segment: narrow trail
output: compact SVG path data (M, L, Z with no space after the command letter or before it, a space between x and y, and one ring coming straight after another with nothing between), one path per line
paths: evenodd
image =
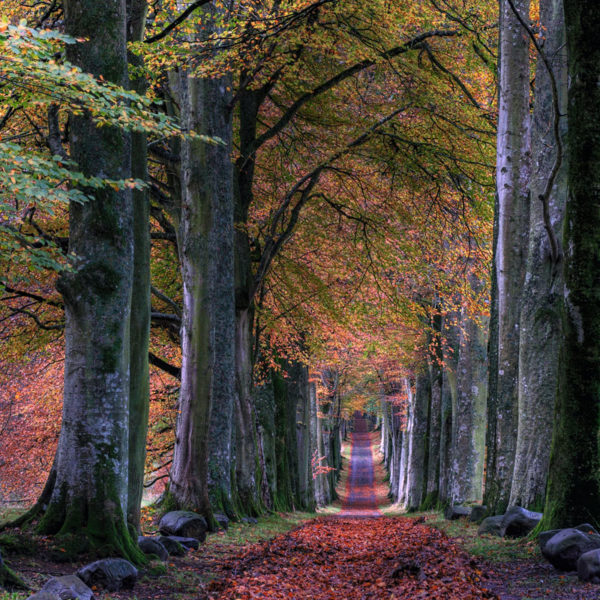
M209 600L291 599L298 600L429 599L454 600L498 599L494 593L486 589L481 566L441 532L411 518L386 517L378 510L376 488L378 483L373 461L372 443L366 420L361 417L355 420L346 490L341 512L336 515L318 518L272 540L252 546L235 559L221 566L221 576L210 585L207 591Z
M371 441L367 421L364 417L356 415L354 421L354 429L351 439L351 452L346 497L339 517L373 517L382 516L377 506L375 490L375 476Z

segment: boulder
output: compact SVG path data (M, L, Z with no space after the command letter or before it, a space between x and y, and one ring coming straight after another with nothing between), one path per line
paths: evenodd
M542 554L555 568L565 571L573 571L577 569L577 562L580 556L588 551L600 548L600 535L588 534L573 528L569 528L561 530L549 539L542 548Z
M503 536L515 538L527 536L532 531L542 518L542 513L530 511L518 506L515 506L508 509L503 518L502 524Z
M257 524L258 522L258 520L256 518L252 517L242 517L241 520L242 523L249 524Z
M149 555L154 555L158 556L161 561L166 561L169 555L168 551L158 538L154 537L150 537L138 536L138 545L144 554Z
M495 536L502 537L503 533L502 523L505 515L497 515L485 518L481 523L478 529L478 535L488 534Z
M169 536L160 536L158 540L166 550L169 555L176 556L183 556L186 554L187 548L183 546L180 542ZM196 549L198 546L198 541L194 540L196 543Z
M59 596L54 593L49 592L45 591L40 591L28 597L26 600L61 600L60 596Z
M460 518L466 518L470 517L471 512L472 508L460 505L452 505L445 508L444 515L447 520L456 520Z
M549 530L541 532L538 536L538 541L541 552L548 541L555 535L561 531L561 529L557 529L555 530ZM585 533L600 535L594 526L585 522L584 524L579 525L574 528Z
M577 562L577 570L578 576L581 581L595 583L600 583L600 549L595 549L584 553L580 556Z
M475 505L471 507L471 512L469 517L469 521L476 523L481 523L485 517L487 513L487 507L484 505Z
M96 561L83 567L77 571L77 576L81 578L87 585L96 585L104 588L110 591L118 591L121 589L130 589L134 587L138 577L138 571L129 561L118 558L111 558Z
M227 531L228 529L229 522L229 518L225 515L221 513L214 513L213 516L219 525L221 529Z
M169 535L195 538L202 542L205 540L208 527L206 521L203 516L190 511L172 511L165 514L162 518L159 524L159 530L162 535L169 536Z
M171 540L180 544L183 548L188 550L193 549L197 550L200 543L198 539L191 537L171 536L160 536L159 538L164 545L164 540Z
M74 575L65 575L67 576L54 577L48 580L37 594L44 593L51 596L53 595L57 597L61 600L94 600L94 593L82 579ZM35 596L37 600L41 600L44 596Z

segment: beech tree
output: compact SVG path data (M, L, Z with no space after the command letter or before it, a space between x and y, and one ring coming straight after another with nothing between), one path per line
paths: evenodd
M567 198L567 176L568 150L566 137L567 123L567 72L564 21L562 2L557 0L540 4L540 25L546 33L541 55L537 57L534 103L531 128L532 162L532 173L529 185L530 196L529 241L527 251L526 271L520 311L520 325L518 404L518 430L515 461L509 504L542 511L544 503L554 417L554 405L558 388L559 354L562 339L563 281L562 235L564 214Z
M492 301L490 364L490 376L488 396L488 425L485 503L493 513L503 512L508 506L515 459L518 395L519 319L520 302L525 272L525 253L528 231L527 227L530 202L527 190L531 169L530 161L529 66L529 38L507 0L502 0L500 4L499 77L497 167L496 171L497 195L496 235L494 250L495 297ZM529 15L529 0L519 0L513 4L520 14Z
M101 189L84 204L70 204L69 250L75 256L72 271L64 273L59 281L59 289L65 301L66 321L66 346L63 420L55 465L54 489L40 527L42 532L63 534L85 532L92 545L109 549L136 562L143 562L142 555L126 529L129 402L129 342L127 338L132 280L133 255L131 190ZM89 41L68 47L67 57L74 64L95 75L127 87L126 18L125 2L88 2L84 0L69 0L64 4L66 32ZM131 175L130 136L114 127L98 128L89 115L77 115L72 118L70 129L70 151L79 168L87 175L125 179Z
M230 76L208 78L194 75L194 64L179 69L172 77L171 88L178 103L183 129L218 137L222 143L207 145L205 140L182 140L179 174L180 200L177 235L183 286L183 308L181 332L182 352L181 385L169 494L178 506L194 510L206 516L209 523L213 523L211 506L208 490L210 460L215 507L231 511L231 486L228 474L231 457L231 419L235 395L234 382L234 357L233 182L233 166L231 161L232 119L230 103L232 91ZM201 38L213 31L220 13L215 9L205 8L205 27L194 34ZM210 419L213 408L217 418Z
M600 289L597 279L600 265L598 197L600 166L600 131L597 117L600 104L600 91L597 84L600 73L600 52L597 35L600 24L600 14L595 3L588 0L564 0L569 79L568 104L568 139L569 157L567 183L569 194L565 218L565 278L563 323L564 335L559 362L560 366L553 441L544 516L541 527L548 528L574 526L584 520L597 518L600 499L598 432L600 404L598 400L599 380L599 317Z

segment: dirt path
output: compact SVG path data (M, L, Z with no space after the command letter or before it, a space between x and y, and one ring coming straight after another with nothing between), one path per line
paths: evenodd
M481 566L441 532L426 526L417 519L383 517L377 506L376 479L373 460L372 441L365 418L357 418L351 440L349 473L341 512L334 517L322 517L273 540L249 548L244 555L221 566L221 575L209 588L209 599L249 600L253 598L330 600L387 599L428 599L460 600L498 598L486 588Z
M351 440L351 451L346 494L342 507L341 517L376 517L382 515L377 507L375 488L375 475L371 442L371 437L368 431L366 418L355 418L354 429Z

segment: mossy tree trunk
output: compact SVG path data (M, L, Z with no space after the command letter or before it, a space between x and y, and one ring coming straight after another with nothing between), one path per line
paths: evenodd
M428 509L437 505L439 499L441 451L442 407L442 386L443 382L442 365L442 351L440 339L442 322L441 316L434 316L433 323L434 337L430 340L430 344L434 349L428 358L427 363L431 392L429 412L428 459L428 467L426 493L424 503L424 508Z
M598 35L600 28L600 12L594 0L564 0L570 87L568 94L568 139L569 155L568 178L569 199L566 210L564 339L560 360L559 389L556 401L555 427L546 500L542 525L546 528L573 526L583 521L596 522L600 519L600 465L598 443L598 425L600 417L600 285L598 277L600 272L600 123L598 116L600 109L600 47Z
M440 461L439 499L442 504L448 504L451 500L450 485L451 481L452 445L453 438L452 434L454 418L454 408L457 403L458 392L457 379L459 343L459 329L457 325L460 316L455 312L451 312L442 319L442 335L445 340L442 350L444 367L442 371L440 445L439 457Z
M172 78L172 88L178 100L183 128L205 135L219 137L225 144L208 144L196 139L183 139L181 146L180 178L181 200L178 239L183 288L182 341L182 370L175 444L170 481L170 494L176 505L194 510L205 515L212 524L212 509L208 493L209 464L216 463L223 467L217 476L219 484L218 500L226 504L229 491L227 487L230 458L230 421L218 424L222 438L211 447L211 413L215 405L221 411L231 410L234 397L235 354L233 243L233 167L230 159L232 131L230 105L231 86L230 77L198 78L181 68ZM205 11L204 28L198 35L205 36L213 30L220 15L208 7Z
M254 280L252 268L252 255L249 235L246 229L249 217L249 209L253 200L253 190L255 159L253 146L256 136L257 120L261 97L258 91L243 89L238 92L239 110L239 147L240 155L235 164L235 230L234 234L235 270L236 352L235 362L237 400L235 410L236 468L236 486L241 508L249 514L260 513L262 509L257 482L258 460L257 452L258 444L252 395L254 358L253 354L254 338L253 331L255 307L254 292ZM239 77L244 80L245 74Z
M407 432L409 436L405 499L404 506L409 511L418 509L423 501L426 487L426 477L428 470L427 464L428 458L428 444L427 433L431 390L429 376L426 366L416 375L415 391L413 395L413 405L410 412L410 425Z
M130 527L138 533L140 529L140 516L144 478L149 410L149 367L148 358L151 310L150 297L150 254L149 199L146 190L134 190L132 194L133 204L133 232L134 254L130 328L130 378L128 491L127 520ZM141 41L144 35L147 9L147 0L127 0L127 42ZM132 133L131 154L132 177L143 181L147 181L147 144L146 135L140 131ZM140 94L145 94L147 84L143 77L134 77L129 85ZM139 56L129 53L128 57L130 64L138 67L143 65L143 60Z
M108 187L92 193L89 202L70 206L69 250L75 257L72 271L61 276L58 287L64 298L66 317L65 339L66 343L63 418L55 465L56 479L52 496L39 528L49 534L84 533L95 546L138 562L145 560L127 530L129 390L129 324L133 261L132 200L130 191L116 191ZM67 57L74 65L112 82L127 86L126 17L125 0L65 0L65 32L76 38L85 38L86 42L67 46ZM117 179L130 177L130 136L122 131L108 127L96 128L88 115L81 115L70 118L70 153L81 171L88 175Z
M533 170L530 187L531 203L529 226L529 242L524 291L521 305L519 363L518 430L516 453L510 503L542 511L546 487L559 367L559 353L562 336L562 294L564 283L562 272L564 262L554 263L549 237L545 227L542 202L538 198L543 193L555 164L557 148L554 131L554 104L549 73L543 61L539 60L537 64L534 109L532 126ZM553 0L540 4L540 21L545 33L544 53L550 59L559 94L560 114L566 114L567 73L563 5L562 0ZM566 161L562 160L549 201L549 216L557 238L561 238L567 193L566 180L567 174ZM560 121L561 136L565 147L567 123L565 117Z
M496 513L503 512L508 505L514 466L517 424L518 370L520 302L524 279L528 229L528 215L530 200L527 193L530 171L529 58L529 38L506 0L500 1L500 42L499 115L497 139L497 188L498 204L495 255L497 326L497 371L490 382L490 393L493 397L494 414L488 416L494 420L493 428L495 435L489 438L485 496L488 507ZM515 9L522 15L529 15L530 0L514 0Z

